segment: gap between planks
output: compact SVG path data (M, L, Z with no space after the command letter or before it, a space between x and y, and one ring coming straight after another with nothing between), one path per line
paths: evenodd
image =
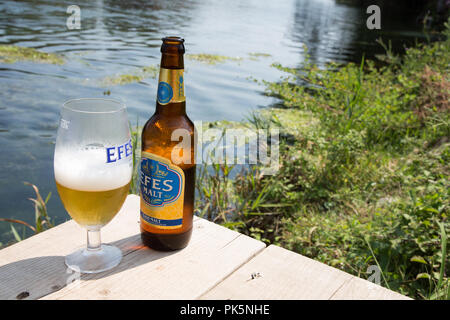
M264 246L257 251L252 255L248 257L248 259L241 264L237 266L236 267L235 269L219 281L217 282L209 288L195 298L195 300L200 300L202 296L209 294L207 293L213 290L224 281L226 281L233 273L241 268L267 248L268 247ZM221 248L223 248L227 246L236 239L241 236L243 235L241 234L240 233L237 237Z

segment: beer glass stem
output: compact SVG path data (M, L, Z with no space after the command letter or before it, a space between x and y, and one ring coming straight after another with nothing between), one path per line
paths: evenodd
M96 251L101 249L101 240L100 229L95 229L97 230L87 230L87 250L92 251Z

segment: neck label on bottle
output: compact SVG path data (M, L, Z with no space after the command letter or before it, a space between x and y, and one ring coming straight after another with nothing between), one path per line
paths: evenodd
M185 101L184 86L184 69L171 69L161 68L160 70L158 87L157 94L157 100L159 104L164 105L171 103L181 102Z
M140 168L141 217L142 222L155 228L168 229L180 228L182 224L184 200L184 187L185 179L183 170L175 165L171 164L170 160L148 152L142 152Z

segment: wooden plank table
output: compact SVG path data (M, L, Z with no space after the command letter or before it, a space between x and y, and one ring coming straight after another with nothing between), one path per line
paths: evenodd
M85 231L71 220L6 248L0 251L0 299L206 299L409 299L401 295L285 249L272 245L266 248L264 243L197 217L194 220L194 230L190 244L183 250L171 252L158 252L143 246L140 241L139 220L139 197L130 194L121 210L111 223L102 229L102 241L118 246L123 251L123 259L117 268L98 274L76 274L64 265L64 256L85 245Z

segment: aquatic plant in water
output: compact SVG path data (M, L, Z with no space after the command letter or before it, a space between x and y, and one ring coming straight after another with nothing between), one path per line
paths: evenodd
M5 63L14 63L20 61L28 61L40 63L44 63L55 64L60 65L65 63L64 59L59 55L52 53L48 53L37 50L32 48L16 46L12 45L0 45L0 62Z
M102 85L106 86L123 85L136 82L139 82L147 78L151 78L156 79L159 69L159 65L149 65L151 66L146 66L138 70L137 72L128 74L122 74L111 76L106 77L101 81Z
M227 61L239 61L243 59L240 57L232 57L220 55L208 54L186 54L186 58L193 60L194 60L208 64L213 65Z

